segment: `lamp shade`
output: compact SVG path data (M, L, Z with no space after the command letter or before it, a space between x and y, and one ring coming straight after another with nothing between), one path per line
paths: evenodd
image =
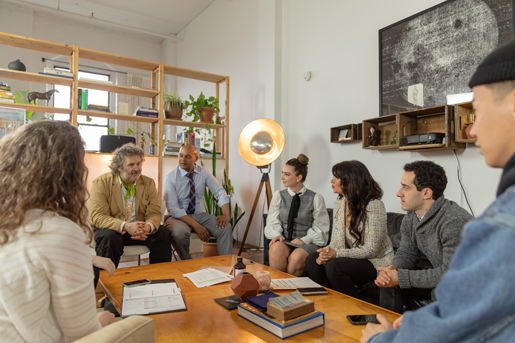
M284 147L284 133L279 124L272 120L268 119L258 119L248 124L241 132L238 143L239 151L244 160L253 165L258 166L265 166L276 160L280 155Z

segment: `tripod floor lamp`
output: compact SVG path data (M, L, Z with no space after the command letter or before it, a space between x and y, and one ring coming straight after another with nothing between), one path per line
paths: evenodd
M269 208L272 197L272 192L269 179L269 171L271 163L279 157L284 147L284 133L279 124L272 120L268 119L258 119L248 124L242 131L240 135L238 145L239 151L244 160L260 169L262 176L243 238L238 254L240 256L242 252L246 239L256 208L263 186L265 184L267 208Z

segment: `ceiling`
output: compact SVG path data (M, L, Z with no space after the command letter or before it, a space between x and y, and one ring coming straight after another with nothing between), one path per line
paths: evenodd
M64 12L69 12L80 15L89 17L93 14L95 18L127 26L141 30L149 31L163 35L176 35L182 30L194 19L215 1L213 0L24 0L20 2L16 0L8 0L13 3L22 3L27 6L32 7L37 11L57 13L57 9L62 10L61 15L67 15L71 18L87 21L90 19L73 16ZM38 5L52 8L46 9Z

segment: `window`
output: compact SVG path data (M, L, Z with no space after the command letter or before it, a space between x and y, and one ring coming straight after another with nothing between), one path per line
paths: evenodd
M89 123L86 119L86 116L82 116L78 116L79 129L80 133L86 144L86 150L99 151L100 136L108 134L108 128L109 120L105 118L97 118L91 117ZM54 94L54 106L57 107L70 108L70 87L58 85L54 85L55 89L59 91ZM98 105L109 106L109 92L89 89L88 92L88 103ZM109 81L110 76L96 73L79 71L78 74L79 78L83 77L103 81ZM64 114L55 114L54 118L57 120L68 120L68 115ZM69 69L55 66L55 69L69 71Z

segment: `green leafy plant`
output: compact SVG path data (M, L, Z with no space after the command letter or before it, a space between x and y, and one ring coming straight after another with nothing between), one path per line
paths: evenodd
M191 94L188 98L192 101L185 101L185 105L186 109L191 108L186 114L189 117L193 117L191 122L200 122L200 115L205 116L203 112L199 114L200 108L204 107L215 108L215 114L220 111L218 106L219 100L213 96L206 98L202 91L198 98L196 100Z
M229 197L229 222L234 230L237 224L245 214L246 212L241 213L241 208L235 202L234 212L232 206L232 196L234 193L234 188L231 183L231 180L227 176L225 169L224 172L224 178L222 184L222 186L228 195ZM204 197L206 208L209 214L213 215L218 216L222 215L222 209L218 206L216 196L206 187L204 191ZM212 164L213 176L217 177L216 176L216 156L214 153L212 159ZM215 144L213 144L213 151L215 151ZM203 167L203 163L201 160L201 164Z
M397 135L398 131L396 131L398 130L394 131L394 135L392 141L391 140L391 145L393 145L397 144Z
M164 104L169 103L174 105L177 106L183 105L184 107L184 102L180 97L178 94L178 89L174 94L166 92L166 88L165 86L164 99Z
M21 104L29 104L28 99L28 94L31 91L25 90L22 91L15 91L16 100L16 103ZM26 111L26 123L31 122L30 119L34 113L34 111ZM33 104L37 105L37 100L39 99L35 99Z

